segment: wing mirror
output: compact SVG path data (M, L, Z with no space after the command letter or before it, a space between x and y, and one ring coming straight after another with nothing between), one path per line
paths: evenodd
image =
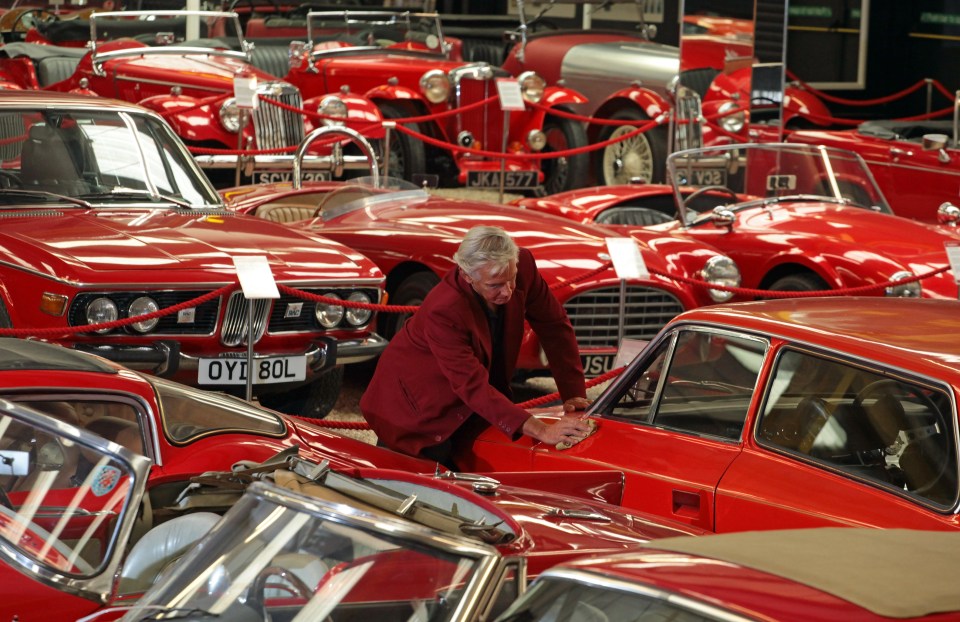
M960 221L960 208L949 202L944 202L939 207L937 211L937 218L939 223L944 225L956 227Z
M716 206L711 213L711 221L717 228L724 227L732 230L735 220L735 214L732 210L724 206Z

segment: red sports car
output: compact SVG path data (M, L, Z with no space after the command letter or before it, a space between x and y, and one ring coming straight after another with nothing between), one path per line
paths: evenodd
M672 518L716 532L831 526L860 526L938 530L960 530L960 465L958 461L958 412L960 343L952 337L960 331L958 301L863 297L830 297L717 305L690 311L676 318L595 401L587 415L598 423L597 432L566 451L524 439L515 443L493 428L485 431L471 449L456 458L461 469L481 471L622 469L626 478L623 506ZM551 420L560 414L555 409L542 415Z
M712 535L704 538L673 538L651 542L631 553L582 559L553 568L540 576L527 593L496 621L501 622L546 622L556 620L556 612L570 613L573 620L704 621L709 620L787 622L854 620L865 622L888 622L892 619L935 622L960 621L960 598L950 577L959 570L960 535L910 530L820 529Z
M610 254L607 238L620 236L610 229L594 225L579 225L563 219L487 202L445 198L409 185L387 189L354 183L320 182L293 189L288 185L245 186L221 191L231 209L263 218L288 222L292 231L327 237L364 253L386 273L389 303L398 306L416 305L453 265L452 256L467 230L480 223L498 225L509 231L519 245L531 248L540 269L570 317L576 331L586 372L596 376L610 369L621 337L649 339L679 311L729 298L730 293L709 288L709 284L736 285L740 279L736 265L713 248L693 240L653 233L634 236L649 276L621 281L609 266ZM517 368L539 373L547 367L533 331L528 331ZM406 316L392 311L378 314L378 333L387 338L397 333Z
M251 390L265 405L303 416L324 416L333 406L339 393L343 365L375 358L387 343L373 331L373 314L287 293L276 299L260 294L252 310L238 284L238 265L259 262L263 277L308 293L376 303L382 295L383 274L368 258L329 239L230 213L178 138L158 115L133 105L107 99L29 91L0 91L0 311L0 325L7 335L44 337L136 368L196 386L244 394L246 390L246 360L252 349L255 370ZM130 317L155 314L131 323Z
M380 113L372 103L359 95L315 89L305 99L297 87L255 67L251 62L254 46L243 39L236 13L199 11L125 11L91 13L87 18L53 19L38 24L28 32L26 41L9 43L0 48L0 83L4 88L31 89L97 95L140 104L161 114L196 155L200 164L218 185L233 184L237 175L252 176L254 182L277 178L279 171L289 173L293 151L308 131L327 124L346 124L374 139L382 136ZM318 178L329 177L329 164L319 157L305 161ZM237 151L247 152L238 162Z
M950 272L946 247L960 242L958 232L928 225L894 215L862 160L854 152L818 146L775 143L734 145L678 152L667 160L673 186L642 184L590 188L538 199L520 199L516 204L526 209L564 217L578 222L603 224L626 234L679 235L712 245L732 258L740 268L744 287L760 290L817 290L877 287L860 293L894 296L919 296L957 300L959 288ZM900 286L892 281L907 280Z

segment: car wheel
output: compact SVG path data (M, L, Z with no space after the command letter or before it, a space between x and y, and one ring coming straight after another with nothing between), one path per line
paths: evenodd
M587 184L589 160L589 154L585 152L579 154L541 160L544 174L544 190L547 195L583 187ZM579 121L548 115L545 120L543 128L547 141L544 153L563 151L585 147L588 141L584 127Z
M416 273L406 278L399 286L390 299L391 304L401 306L417 306L421 304L426 296L441 280L432 272L425 271ZM381 312L378 316L378 332L385 338L389 340L396 335L412 314L406 313L385 313Z
M804 273L800 273L782 277L775 281L768 289L772 291L821 291L830 289L826 282L814 274Z
M662 183L665 177L665 166L667 151L666 127L654 127L644 132L605 147L600 153L598 179L604 185L626 184L635 178L640 178L650 183ZM599 137L600 142L621 137L637 129L636 125L604 125ZM650 120L645 114L638 110L626 109L611 115L610 120L628 121L633 122Z
M393 130L391 136L389 154L384 154L384 158L388 158L388 171L391 177L400 177L411 182L415 176L426 172L426 162L425 147L421 141L401 132ZM382 116L386 119L399 119L410 116L404 108L392 102L379 102L379 106ZM418 123L404 123L405 127L421 134L421 129Z
M268 408L292 415L315 419L323 419L332 411L338 400L342 388L344 371L343 366L339 365L324 373L320 377L309 384L287 393L263 395L259 399L260 403Z

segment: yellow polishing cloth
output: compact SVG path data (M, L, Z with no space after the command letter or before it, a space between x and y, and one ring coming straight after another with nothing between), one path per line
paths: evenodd
M565 450L570 448L577 444L579 441L561 441L555 445L557 450ZM598 425L595 419L586 419L585 422L589 425L589 430L587 434L584 438L588 437L596 432Z

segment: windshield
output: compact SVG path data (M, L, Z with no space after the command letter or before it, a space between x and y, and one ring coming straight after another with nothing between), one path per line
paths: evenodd
M446 621L457 610L461 598L476 591L483 558L424 536L426 532L408 527L397 518L374 516L345 506L291 494L274 486L254 484L192 555L180 561L174 573L151 590L122 620L165 619L163 611L183 612L177 619L209 619L211 614L226 620L278 619L300 622L333 619L421 621Z
M39 110L33 109L0 111L0 206L24 203L26 193L40 201L56 200L58 196L80 199L91 204L139 203L152 207L162 204L196 207L221 206L217 194L178 139L166 124L153 117L129 112L76 109Z
M434 13L423 13L376 11L338 11L334 12L310 12L307 17L308 39L311 44L338 42L358 46L413 50L443 54L445 49L439 14ZM326 49L336 49L336 47L320 46L313 53L319 53Z
M669 155L667 163L681 217L685 223L695 222L710 215L712 209L719 206L735 209L766 206L787 201L825 201L887 213L893 213L862 159L853 152L819 146L774 143L770 144L742 144L682 151Z
M17 561L32 568L39 563L41 573L89 577L101 572L115 549L115 543L125 510L130 503L135 480L132 468L115 457L90 445L82 444L74 435L63 432L62 427L4 415L0 417L0 536L16 553ZM10 548L0 547L6 557Z

